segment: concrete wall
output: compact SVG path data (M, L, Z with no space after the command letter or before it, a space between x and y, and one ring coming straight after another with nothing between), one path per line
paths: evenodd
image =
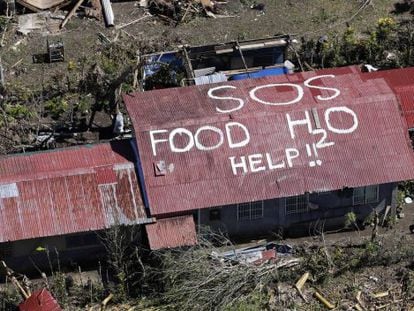
M354 212L359 220L364 220L375 209L381 212L387 205L396 206L395 197L397 189L397 184L393 183L379 185L379 198L378 202L371 204L357 205L353 206L353 201L352 188L347 191L338 191L309 194L309 202L319 206L317 209L304 213L286 215L285 210L285 199L279 199L267 200L263 202L263 218L252 220L239 221L237 218L237 205L232 205L201 210L199 212L199 224L210 227L214 230L220 230L232 236L248 236L257 238L261 236L268 235L273 233L277 234L282 229L290 234L312 234L314 230L319 230L322 225L325 230L339 229L344 227L345 219L345 214L349 212ZM220 208L220 220L210 220L210 210Z

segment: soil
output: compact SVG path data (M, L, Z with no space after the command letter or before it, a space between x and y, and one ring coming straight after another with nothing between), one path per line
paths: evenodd
M362 32L372 27L380 17L392 15L395 8L393 1L383 0L374 1L364 9L359 11L362 1L307 0L303 1L281 0L282 1L263 0L264 11L251 10L249 5L254 1L244 0L229 0L220 7L221 18L209 18L200 14L196 16L187 15L185 20L177 24L168 23L156 16L152 16L118 30L117 28L146 15L146 9L138 7L138 2L118 2L113 4L116 28L106 28L104 22L89 18L73 17L62 31L50 34L31 34L24 36L16 33L17 21L8 29L4 41L4 47L0 49L0 57L5 68L6 82L26 85L33 89L39 87L60 72L66 72L69 60L77 62L82 59L93 59L100 51L103 45L98 36L99 31L112 40L116 39L139 44L146 43L156 50L171 50L182 44L197 45L230 41L268 37L278 34L290 34L299 39L303 37L316 37L323 35L336 36L346 28L346 22ZM49 64L33 64L33 55L46 53L46 42L48 38L63 40L65 47L65 62ZM55 14L64 16L68 12L64 11ZM357 12L359 12L351 21L350 18ZM407 13L399 16L405 17Z

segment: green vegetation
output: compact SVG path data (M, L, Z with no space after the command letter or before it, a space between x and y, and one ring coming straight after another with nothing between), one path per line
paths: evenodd
M393 68L410 66L414 65L414 59L412 55L414 47L414 41L412 40L414 32L414 22L408 21L398 22L389 16L378 20L374 29L365 33L357 33L352 26L348 26L342 35L338 36L333 33L328 34L327 36L318 40L311 39L303 41L299 54L302 62L313 68L323 68L336 67L355 64L370 64L376 67L383 68Z
M56 97L45 102L44 107L45 111L49 114L50 114L53 119L59 119L63 113L67 111L69 107L68 101L64 98L60 97Z

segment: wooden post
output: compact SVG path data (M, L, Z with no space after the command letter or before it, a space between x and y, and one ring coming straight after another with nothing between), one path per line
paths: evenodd
M5 86L4 71L2 64L0 62L0 88L3 88Z
M243 53L241 49L241 47L239 43L239 41L236 41L237 48L239 52L243 63L247 74L250 79L250 75L249 73L247 64L244 57Z
M6 274L10 279L13 284L18 290L24 299L28 299L30 295L29 294L23 287L14 275L14 271L7 267L6 263L4 261L0 261L1 265L3 266L6 271Z
M194 73L190 58L189 57L188 52L185 46L183 46L182 50L185 60L185 67L187 74L187 78L191 81L190 85L195 83L194 82L195 77Z

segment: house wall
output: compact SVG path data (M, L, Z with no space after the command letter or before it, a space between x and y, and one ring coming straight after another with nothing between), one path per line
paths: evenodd
M220 207L220 220L210 220L210 210L218 208L203 209L199 211L197 215L199 225L208 226L214 230L219 230L233 236L247 236L258 237L266 235L270 233L279 233L281 229L291 235L300 234L312 234L312 231L319 230L322 225L325 230L344 228L345 216L348 212L354 212L358 220L363 221L374 209L379 212L389 205L396 208L396 201L397 183L379 184L378 200L375 204L353 205L353 201L352 188L348 191L336 191L320 193L314 193L309 195L309 202L320 206L316 209L303 213L286 215L285 208L285 198L279 199L267 200L263 202L263 218L252 220L247 220L239 221L237 205L231 205Z
M29 273L38 269L50 274L50 263L57 272L58 264L63 271L71 270L79 265L83 268L93 262L95 265L99 259L104 256L105 252L103 246L94 232L75 234L61 236L56 236L34 239L23 240L4 243L0 243L0 258L6 261L8 266L17 272L22 273ZM49 256L47 255L46 248L49 252ZM42 249L38 250L39 246Z

